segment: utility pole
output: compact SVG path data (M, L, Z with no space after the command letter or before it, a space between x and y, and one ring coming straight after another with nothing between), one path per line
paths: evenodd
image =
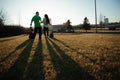
M96 4L96 0L94 0L95 8L95 22L96 30L96 34L98 32L97 29L97 11Z

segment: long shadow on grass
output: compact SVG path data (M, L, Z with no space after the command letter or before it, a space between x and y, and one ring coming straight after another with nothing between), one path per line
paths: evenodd
M50 39L48 41L46 38L46 41L49 52L52 59L53 64L54 68L55 69L57 73L56 80L93 80L95 79L86 72L84 70L80 65L75 62L72 58L65 54L65 51L64 51L54 42ZM53 48L54 47L56 49L54 50ZM56 53L55 51L56 50L58 53ZM52 44L54 46L52 47ZM58 54L60 55L58 56L57 54Z
M2 42L4 42L16 39L20 38L24 35L20 36L16 36L13 38L9 37L5 37L8 39L4 39L0 40L0 44ZM2 38L1 36L0 38ZM3 36L3 38L4 38L4 37Z
M71 47L64 42L60 40L59 40L56 38L51 38L55 41L57 41L66 47L72 50L72 51L76 51L78 55L79 54L82 55L85 59L89 59L91 62L95 63L97 61L93 59L86 55L82 52L80 52L76 49Z
M0 40L0 43L7 41L13 40L17 38L12 38L10 39Z
M29 66L26 72L25 80L44 80L43 66L43 57L42 44L42 40L38 40L40 41L38 42L37 47L33 56L33 58L29 65Z
M33 41L29 39L25 41L16 47L15 50L14 50L8 54L5 58L3 58L0 62L3 62L7 59L19 49L20 49L29 43L29 41Z
M51 38L55 41L57 41L66 47L74 51L77 51L77 49L71 47L64 42L56 38Z
M27 61L29 57L30 52L33 44L33 40L28 40L24 42L16 48L16 50L24 46L25 46L24 50L23 50L15 62L7 72L3 75L2 79L0 79L1 80L23 80L23 77L26 65L27 65Z

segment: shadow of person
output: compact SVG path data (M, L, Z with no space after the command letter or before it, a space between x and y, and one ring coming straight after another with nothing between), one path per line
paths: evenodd
M87 79L91 80L94 80L94 78L89 74L77 63L69 56L64 52L66 51L64 51L54 42L50 39L46 40L46 41L48 48L50 54L53 62L54 67L57 73L56 80L89 80ZM55 51L54 51L53 47L54 49L55 47ZM53 46L54 47L51 46L52 44ZM58 56L57 54L58 54L60 55ZM55 52L56 51L57 51L57 53Z
M28 68L26 72L26 75L24 79L27 80L44 80L44 76L43 67L43 53L42 44L42 40L39 40L39 41L35 50L35 53L34 53L32 61L30 62Z
M25 47L18 57L14 63L10 68L10 70L9 68L7 72L5 72L5 73L0 80L22 80L23 78L24 73L26 65L27 65L27 61L29 57L30 53L33 43L33 41L27 40L24 42L15 49L17 50L22 47L25 46Z
M10 38L8 39L0 40L0 43L7 41L13 40L17 38Z
M82 52L80 52L75 48L73 48L65 43L65 42L60 40L56 38L53 38L54 41L57 41L66 47L73 51L77 52L77 54L81 55L86 59L87 59L92 62L95 63L97 61L93 59L88 56Z
M57 41L66 47L74 51L76 51L76 49L74 49L70 46L68 45L63 41L56 38L51 38L55 41Z
M27 39L29 40L26 40L15 48L15 50L14 50L8 54L5 58L0 61L1 62L5 61L7 59L19 49L20 49L27 45L31 40Z

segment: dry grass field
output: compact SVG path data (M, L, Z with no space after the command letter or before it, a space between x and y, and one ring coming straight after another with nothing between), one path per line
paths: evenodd
M90 34L92 33L87 34L83 33L85 34L55 34L55 38L51 39L52 38L45 38L43 34L41 40L38 39L38 34L35 39L36 40L32 40L28 39L28 35L23 35L11 37L4 38L0 38L0 80L119 80L120 78L120 34Z

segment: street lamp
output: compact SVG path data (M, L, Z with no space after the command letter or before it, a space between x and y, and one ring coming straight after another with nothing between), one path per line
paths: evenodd
M96 4L96 0L94 0L95 8L95 22L96 30L96 34L98 32L97 29L97 13Z

